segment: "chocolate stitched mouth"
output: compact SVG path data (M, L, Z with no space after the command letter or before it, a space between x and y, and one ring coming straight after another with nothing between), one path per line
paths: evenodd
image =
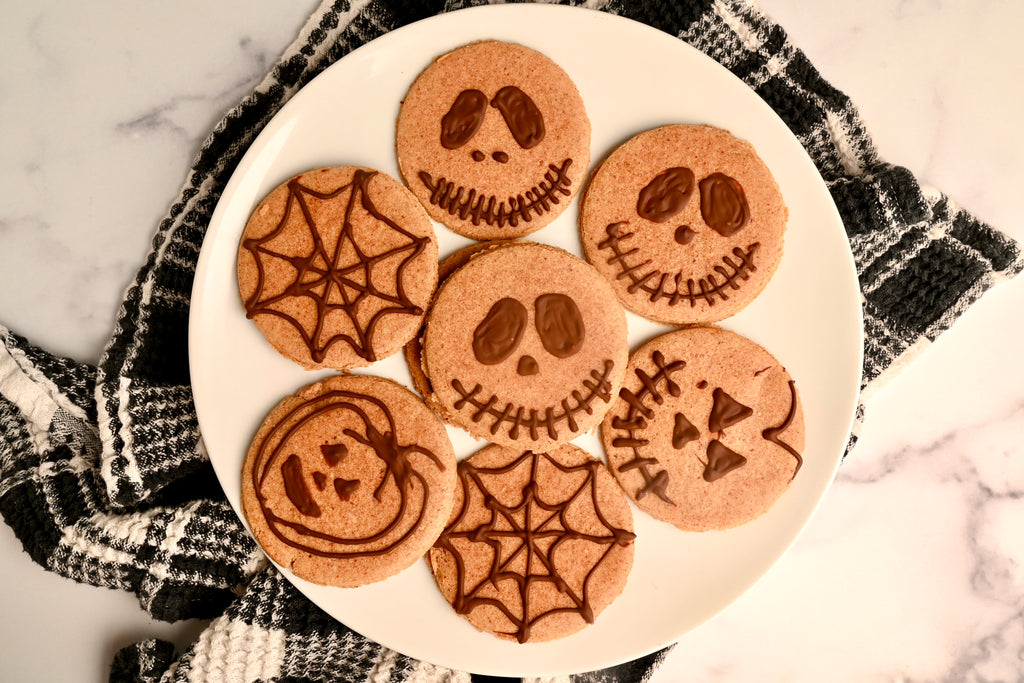
M529 438L534 441L539 440L539 430L542 426L551 439L558 439L558 425L564 421L570 432L577 432L578 426L575 417L580 412L592 413L591 403L598 397L607 404L611 398L611 385L608 378L614 365L613 360L605 360L603 370L592 370L589 377L581 381L586 393L574 389L568 398L563 398L558 407L550 406L541 411L508 402L502 407L498 407L499 399L494 393L488 399L481 401L477 396L482 388L479 383L468 391L458 379L453 379L451 384L460 397L452 406L458 411L468 405L475 411L471 418L475 423L485 418L491 419L490 434L495 435L505 424L509 425L507 435L514 440L519 439L521 426L529 430Z
M597 245L599 249L609 249L613 255L606 260L609 265L617 263L621 269L615 279L629 278L630 282L626 289L631 295L640 289L648 294L652 303L666 297L671 307L684 300L694 307L699 299L704 299L710 307L716 303L715 296L728 301L727 289L740 290L741 281L749 280L750 273L757 271L753 258L761 245L757 242L750 244L745 251L738 246L731 250L736 262L728 254L721 258L724 265L714 266L714 271L696 280L688 278L684 284L682 272L673 275L654 268L642 273L638 273L651 263L650 259L630 265L627 258L639 252L638 248L624 250L621 243L632 237L634 233L621 233L625 221L607 225L606 232L608 237ZM722 277L720 282L714 273Z
M566 174L572 163L572 159L565 159L560 166L550 164L542 180L528 190L514 197L499 201L495 195L486 195L474 189L469 190L442 177L435 180L427 171L422 171L417 175L431 193L429 202L452 215L456 215L463 220L470 219L474 226L483 222L491 226L503 227L507 224L515 228L521 221L530 222L534 214L538 217L550 211L551 207L560 203L559 194L569 198L571 181Z

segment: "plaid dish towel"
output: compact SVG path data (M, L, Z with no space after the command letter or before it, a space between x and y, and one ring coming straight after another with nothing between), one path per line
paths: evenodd
M206 227L221 192L250 143L286 101L317 74L359 46L391 30L427 16L479 3L326 0L259 86L221 121L201 148L181 193L160 226L150 253L126 295L111 339L97 367L54 356L0 326L0 512L36 563L77 581L134 592L145 610L157 619L209 618L213 620L188 651L178 654L170 643L152 640L121 650L112 665L112 680L161 681L198 680L253 681L471 681L471 673L444 669L412 659L362 638L315 607L267 562L226 501L202 447L189 382L187 348L189 300L196 262ZM844 222L861 281L866 339L859 420L872 391L952 324L986 289L1024 269L1020 247L899 167L881 160L851 101L827 83L782 29L743 0L692 1L590 0L585 6L641 21L680 38L726 66L771 105L800 140L830 188ZM662 651L609 670L569 676L570 681L645 681L665 655Z

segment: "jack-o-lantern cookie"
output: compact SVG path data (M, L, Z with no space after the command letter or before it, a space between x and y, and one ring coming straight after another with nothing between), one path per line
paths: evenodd
M545 452L597 426L620 387L628 358L626 316L607 283L588 263L558 248L529 242L510 242L474 254L443 281L428 314L422 342L422 368L429 385L428 401L446 420L477 437L513 447Z
M789 486L803 463L804 421L794 381L774 357L759 345L733 332L715 327L695 327L658 336L633 353L619 397L604 418L600 432L611 470L628 495L645 511L682 529L694 531L731 528L749 521L766 511Z
M443 424L414 393L389 380L374 376L336 376L306 387L281 401L266 417L248 450L242 472L242 508L254 536L270 557L300 577L319 584L349 587L380 581L412 565L434 543L449 518L457 483L455 454Z
M545 454L491 445L458 464L460 484L450 521L427 557L439 589L455 610L482 631L521 642L547 641L566 636L587 626L622 592L632 566L634 533L629 503L602 463L574 445L565 445Z
M581 203L580 228L585 257L611 282L625 307L649 319L672 324L713 323L739 312L763 290L780 263L788 213L776 181L751 145L720 128L692 125L670 125L640 133L615 150L594 172Z
M518 44L495 41L468 44L438 58L418 76L402 102L397 124L396 145L401 176L433 217L461 235L480 240L520 237L546 226L567 207L584 179L590 156L590 123L581 98L569 76L548 57Z
M384 173L361 167L332 167L311 170L285 181L260 202L246 224L238 252L237 273L240 293L247 314L276 350L307 369L322 368L346 369L366 365L397 352L418 330L436 286L438 249L432 223L420 204L400 182Z

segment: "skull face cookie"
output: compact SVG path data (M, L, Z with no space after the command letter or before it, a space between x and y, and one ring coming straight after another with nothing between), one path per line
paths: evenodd
M306 387L281 401L265 418L247 453L242 472L242 507L255 539L276 562L293 570L296 575L319 584L352 587L382 580L412 565L434 542L446 523L454 500L457 481L455 455L442 423L415 394L390 380L368 376L336 376Z
M560 249L534 243L516 242L501 244L475 254L445 279L427 316L422 343L422 370L430 385L426 400L450 423L490 442L542 452L568 441L596 426L620 387L628 355L626 318L607 282L586 262Z
M578 91L566 73L548 57L521 45L496 41L484 41L466 45L440 57L419 75L404 98L397 122L396 145L401 176L432 217L462 235L478 240L520 237L541 229L565 209L580 187L589 163L590 123Z
M740 311L764 289L780 263L788 213L775 179L751 145L720 129L707 126L670 125L641 133L614 151L594 172L581 203L580 230L585 256L611 282L624 306L646 318L672 324L714 323Z
M619 397L602 421L601 436L611 470L629 496L648 514L688 531L731 528L747 522L765 512L789 486L803 463L804 421L795 383L777 360L762 347L740 335L717 327L695 327L658 336L633 353Z

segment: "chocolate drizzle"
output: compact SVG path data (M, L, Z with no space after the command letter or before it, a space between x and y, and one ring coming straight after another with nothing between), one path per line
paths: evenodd
M660 350L652 352L652 361L658 370L652 377L639 367L634 370L641 384L640 390L635 393L624 387L618 393L628 406L625 417L612 417L611 427L622 433L612 439L612 447L631 449L633 457L617 468L620 473L636 469L644 479L644 483L633 495L638 501L651 492L666 503L675 504L667 495L669 475L663 468L652 473L652 468L659 463L656 458L642 456L640 449L651 442L637 435L647 428L648 421L654 417L654 411L644 404L649 399L660 405L665 400L657 385L664 384L664 390L674 397L680 395L680 388L671 378L672 373L682 370L686 365L685 361L679 360L668 363Z
M746 464L747 458L737 453L717 440L712 440L708 445L706 451L708 459L702 476L705 481L712 483L734 470Z
M582 385L586 391L575 390L557 406L550 406L541 410L507 402L503 406L495 394L484 400L479 396L482 386L478 383L471 389L467 389L458 378L451 381L451 386L460 396L452 405L456 411L467 407L474 412L471 417L474 423L486 419L491 421L490 432L493 436L508 424L507 436L516 441L522 435L521 428L526 430L528 439L536 441L541 438L541 429L551 439L559 439L559 427L563 422L570 432L576 432L579 427L574 417L581 412L593 413L591 405L596 397L607 403L611 398L611 385L608 378L614 365L613 360L605 360L603 370L592 370L589 378L583 380Z
M387 315L422 315L423 309L413 303L405 292L404 273L409 264L422 253L430 241L430 237L417 237L377 210L369 196L368 186L376 171L356 170L351 183L329 192L317 192L293 178L288 184L288 197L284 214L276 227L263 237L243 239L242 247L251 253L257 267L257 282L254 290L244 303L248 318L266 315L282 318L297 330L315 363L323 362L330 348L338 343L348 344L359 357L371 362L378 360L373 344L376 325ZM378 231L392 231L404 239L403 243L371 256L355 241L351 221L353 209L358 203L376 222ZM307 195L324 201L344 201L345 205L343 226L335 244L325 245L321 230L307 204ZM309 230L313 247L309 254L288 254L276 251L271 242L285 231L296 208ZM267 267L263 259L285 261L295 270L295 278L279 294L265 294ZM315 307L316 317L312 329L308 329L295 317L281 309L294 297L309 299ZM385 261L399 259L394 282L394 294L383 291L381 283L374 283L374 269ZM352 331L326 336L327 318L347 317L347 327ZM378 305L377 310L367 319L366 308Z
M394 419L387 405L375 397L357 392L332 390L297 405L285 414L264 438L251 468L251 483L268 528L282 543L313 555L330 558L351 558L386 554L402 543L415 532L432 501L429 484L409 457L420 454L440 470L446 469L434 452L415 444L400 444L396 438ZM346 428L343 435L369 447L384 464L384 474L374 493L375 499L380 503L384 489L391 487L397 495L397 508L393 517L374 533L360 537L348 537L310 524L322 515L320 506L313 497L302 475L302 461L296 453L288 454L291 438L313 420L321 419L336 410L353 414L363 425L365 434ZM301 517L275 511L269 504L266 492L267 479L274 470L276 464L282 475L287 496ZM350 499L362 482L335 477L334 490L343 503ZM384 418L383 432L376 426L365 409L371 407ZM326 481L326 476L316 471L312 477L319 490ZM326 458L329 451L336 454L342 451L324 448L322 452Z
M727 289L738 290L756 269L754 257L761 244L757 242L750 244L745 251L739 247L732 249L732 256L726 255L721 258L723 265L714 266L714 271L696 280L689 278L684 282L682 273L678 272L673 275L654 268L645 268L651 263L650 259L630 263L630 257L639 252L639 248L625 249L623 245L634 233L622 233L625 222L609 224L606 229L607 238L598 243L598 249L609 250L612 255L606 259L609 265L616 265L621 269L615 279L627 278L631 283L626 287L629 294L644 291L653 303L665 298L671 307L685 300L693 307L702 299L711 307L716 304L716 297L724 301L729 299Z
M789 428L795 418L797 406L797 394L794 381L790 380L788 384L791 395L791 404L786 417L782 423L775 427L765 429L762 433L763 438L781 447L796 459L797 464L793 474L793 479L802 466L802 456L790 445L782 441L779 437L785 430Z
M466 461L459 463L458 470L462 491L462 506L434 545L450 554L456 570L456 584L452 605L458 614L467 615L479 607L498 609L509 620L513 631L498 634L524 642L530 639L532 629L539 621L556 614L575 613L588 623L593 623L595 616L589 590L591 579L616 548L629 546L636 539L633 532L615 526L607 520L599 505L596 482L601 463L593 459L576 466L562 465L550 455L527 451L507 465L490 468L477 467ZM521 490L521 499L510 506L504 504L488 490L487 481L504 476L516 476L513 471L529 465L529 476ZM560 473L584 475L580 484L559 500L550 500L551 493L540 468L555 467ZM572 585L562 570L580 562L579 555L568 542L593 544L600 553L579 584ZM460 548L469 545L491 556L488 572L471 586L467 574L467 562ZM589 533L572 528L570 510L583 507L593 510L603 530L598 533ZM534 605L533 598L547 583L557 591L556 605L546 609ZM517 588L519 605L510 605L494 597L509 582ZM483 523L468 523L472 501L481 501L489 515ZM473 519L482 516L474 510Z
M506 226L517 227L520 221L527 222L548 212L552 205L560 204L561 196L568 197L572 194L570 188L571 182L567 175L573 159L565 159L559 167L551 163L542 180L528 190L514 197L509 196L507 200L498 200L495 195L486 195L474 189L467 190L442 177L435 180L428 172L422 171L417 175L430 193L429 202L461 220L470 220L474 226L483 223L501 228Z

